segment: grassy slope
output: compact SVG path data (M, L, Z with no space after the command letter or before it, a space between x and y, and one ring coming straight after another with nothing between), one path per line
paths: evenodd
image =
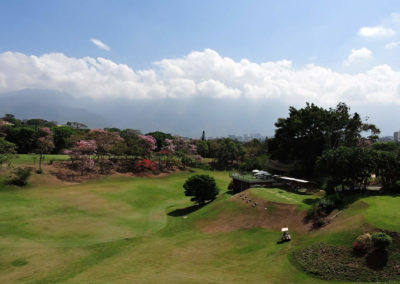
M29 154L18 154L16 158L14 159L13 159L12 163L17 165L19 164L34 163L38 163L39 161L39 155ZM58 154L60 155L44 155L44 162L48 162L52 160L55 161L59 161L68 160L69 158L69 156L68 155L64 155Z
M310 235L298 236L290 243L275 245L281 233L263 229L241 230L228 233L201 234L194 221L217 218L219 211L234 210L232 203L224 200L229 197L222 194L218 200L188 215L173 217L166 214L176 209L191 205L188 198L183 195L182 183L192 174L187 172L158 178L109 178L78 185L65 185L51 177L34 175L30 186L26 189L4 188L0 191L0 283L22 282L31 283L161 283L169 282L182 283L241 283L245 282L302 283L322 283L317 279L312 278L292 265L288 257L289 250L315 242L324 241L334 244L347 244L361 229L364 213L367 221L385 228L398 226L395 220L379 219L384 207L400 201L400 197L369 197L364 200L370 207L361 206L358 201L338 218L344 221L334 226ZM269 199L302 205L302 198L309 197L273 190L268 192L255 188L255 195ZM220 188L225 189L229 181L227 172L214 172L196 171L200 173L208 173L215 177ZM398 212L394 210L387 213L397 217Z

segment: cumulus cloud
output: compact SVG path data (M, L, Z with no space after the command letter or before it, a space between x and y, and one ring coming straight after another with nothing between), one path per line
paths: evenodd
M97 39L93 38L91 38L90 41L95 45L98 47L107 51L110 51L110 47L101 41Z
M135 70L124 64L119 64L104 58L73 58L60 53L51 53L38 56L14 52L0 53L0 93L27 88L57 90L81 97L87 96L98 99L126 98L130 99L187 98L197 97L222 98L226 100L245 99L254 101L271 99L293 104L301 104L308 101L324 105L333 105L340 101L350 102L376 102L400 104L400 71L396 71L387 65L379 65L363 73L351 74L336 72L331 69L311 64L296 69L290 60L257 63L244 59L236 61L228 57L223 57L211 49L201 51L194 51L181 58L164 59L154 63L154 68L143 70ZM353 50L349 57L349 61L371 57L371 52L364 48L359 50Z
M396 31L390 28L388 28L381 26L375 26L371 27L363 27L359 30L358 34L363 37L373 38L376 37L390 37L395 35L396 33Z
M387 49L391 49L395 48L400 45L400 42L391 42L385 45L386 50Z
M345 65L349 65L354 62L368 59L372 58L372 51L367 48L363 47L365 48L356 49L352 49L346 61L345 60Z

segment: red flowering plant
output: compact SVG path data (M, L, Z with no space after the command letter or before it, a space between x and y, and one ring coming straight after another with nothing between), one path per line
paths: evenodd
M146 159L142 159L137 165L137 169L140 171L145 171L149 170L152 171L156 171L156 169L155 162L151 160Z

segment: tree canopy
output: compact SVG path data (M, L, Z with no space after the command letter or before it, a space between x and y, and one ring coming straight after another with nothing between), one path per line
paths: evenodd
M376 126L362 121L358 113L350 114L350 108L344 103L340 103L334 108L325 109L312 104L307 103L305 108L297 109L291 106L289 109L289 117L285 118L279 118L275 124L276 128L275 137L271 139L268 145L271 158L283 161L292 161L297 162L297 168L298 174L310 177L314 175L315 163L317 159L324 151L336 148L340 146L357 146L361 138L361 132L369 132L368 140L374 141L378 138L379 130Z
M218 194L219 190L216 185L215 179L207 175L194 175L187 179L183 186L185 190L185 196L192 196L191 200L199 204L203 204L207 201L214 200Z

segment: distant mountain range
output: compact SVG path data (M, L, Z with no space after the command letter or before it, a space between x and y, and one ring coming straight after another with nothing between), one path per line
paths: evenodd
M42 118L48 120L56 121L60 123L64 123L68 121L80 121L92 127L101 127L106 124L106 120L101 115L91 112L84 108L80 107L79 101L70 95L56 91L40 90L34 90L26 89L24 90L0 94L0 116L9 113L13 114L18 118L22 119L33 118Z
M78 97L58 91L26 89L14 92L0 93L0 116L10 112L20 119L31 118L41 118L62 123L69 121L75 121L82 122L92 128L99 127L113 127L138 129L145 133L157 130L192 137L200 137L202 131L206 130L206 136L219 137L233 134L240 135L254 133L271 136L274 134L274 124L279 117L286 117L288 113L288 105L273 99L258 100L240 99L214 99L197 97L185 99L116 99L112 98L97 100L86 97ZM394 131L400 129L400 124L397 123L398 109L397 105L385 106L385 111L374 106L360 104L351 106L351 112L358 111L362 118L370 116L369 122L374 123L383 130L382 135L392 135Z
M198 98L184 100L180 99L153 99L139 100L117 99L97 100L89 98L79 98L72 95L56 91L25 89L19 91L4 93L0 93L0 116L10 113L21 119L32 118L41 118L62 123L69 121L83 122L92 128L97 127L113 127L138 129L144 132L157 130L185 136L196 137L201 135L202 130L206 131L206 136L224 136L232 134L259 133L273 135L273 125L278 115L287 113L287 106L282 104L271 107L270 103L263 103L258 102L250 103L248 101Z

